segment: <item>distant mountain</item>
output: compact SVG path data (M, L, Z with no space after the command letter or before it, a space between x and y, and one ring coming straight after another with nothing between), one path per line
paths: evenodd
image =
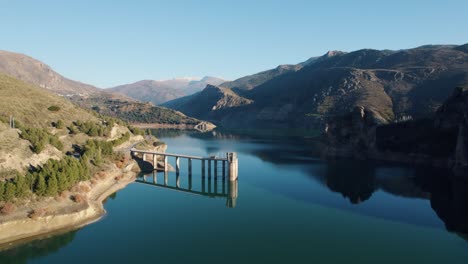
M179 78L161 81L151 80L144 80L111 88L109 90L113 92L117 92L143 102L150 102L156 105L178 98L189 95L202 90L207 84L217 85L225 81L223 79L208 76L201 79L185 78Z
M187 116L179 112L165 108L142 103L123 94L113 92L109 90L103 90L90 85L68 79L56 72L49 66L44 63L25 55L6 51L0 51L0 74L4 74L17 79L68 98L73 102L85 108L91 109L106 115L117 117L129 122L136 123L156 124L169 126L176 125L187 125L191 127L202 121ZM186 79L182 81L171 80L167 82L180 88L187 88L189 83L194 82L193 86L197 87L199 80ZM12 92L11 88L8 92Z
M66 78L54 71L47 65L33 58L22 54L5 51L0 51L0 73L3 73L15 78L44 88L61 95L81 95L85 96L100 91L96 87L75 81Z
M252 89L274 78L287 73L299 71L303 67L316 62L320 57L313 57L301 63L293 65L286 64L284 65L279 65L278 67L251 75L239 78L233 81L230 81L219 84L219 86L232 89L234 91L240 94L244 92ZM212 85L217 85L216 83Z
M468 60L467 45L458 46L450 45L431 45L411 49L394 51L365 49L347 53L334 51L317 58L313 58L305 64L283 66L219 85L251 103L236 106L232 105L229 110L224 109L222 113L215 109L206 108L204 112L200 112L199 102L212 106L218 105L215 98L196 96L181 98L167 103L164 105L199 118L211 118L210 121L226 127L321 127L329 117L349 112L357 106L362 106L374 112L378 117L386 122L392 122L400 119L430 116L449 96L453 87L468 85Z

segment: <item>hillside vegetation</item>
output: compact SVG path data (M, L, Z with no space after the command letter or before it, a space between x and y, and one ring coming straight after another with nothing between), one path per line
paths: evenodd
M19 80L0 73L0 116L7 120L11 115L18 121L32 127L48 127L53 122L60 120L72 120L97 121L97 118L87 111L77 107L71 102L40 88Z
M143 131L132 127L123 121L84 110L64 98L37 87L4 75L0 75L0 154L0 210L2 214L9 213L11 202L18 202L30 199L40 199L40 197L54 197L75 186L82 181L88 181L104 166L108 166L115 162L120 163L123 158L122 153L114 153L114 147L120 146L133 138L143 139ZM9 115L15 117L15 128L11 128L9 122Z
M165 124L176 125L181 124L194 125L200 123L200 120L187 116L177 111L162 107L158 107L148 103L142 103L134 101L127 101L118 99L98 97L90 97L86 98L78 97L73 97L72 101L84 108L91 109L99 113L104 115L118 118L131 123Z

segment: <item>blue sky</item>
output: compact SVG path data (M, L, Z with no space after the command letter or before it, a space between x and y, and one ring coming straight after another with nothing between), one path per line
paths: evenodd
M0 0L0 49L24 53L44 62L66 77L101 87L108 87L144 79L165 79L183 76L216 76L233 79L274 67L280 64L297 63L332 50L352 51L363 48L390 49L409 48L427 44L459 44L468 43L468 1L430 1L398 1L342 1L332 0L322 1L276 0L196 1L135 1L103 1Z

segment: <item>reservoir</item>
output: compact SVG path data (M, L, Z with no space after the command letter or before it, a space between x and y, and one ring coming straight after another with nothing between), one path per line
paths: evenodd
M229 197L229 185L222 177L202 179L200 163L193 162L191 188L195 193L178 190L188 188L187 160L181 160L179 177L175 172L169 172L165 180L164 173L140 175L135 183L109 197L105 204L107 214L97 222L80 229L54 235L18 245L0 252L0 263L246 263L467 263L468 254L468 180L455 177L447 171L431 168L417 168L394 164L351 160L322 160L313 139L303 136L250 135L219 131L204 133L158 130L153 133L168 145L167 152L201 156L225 156L227 152L237 152L239 162L236 195ZM173 166L175 161L168 159Z

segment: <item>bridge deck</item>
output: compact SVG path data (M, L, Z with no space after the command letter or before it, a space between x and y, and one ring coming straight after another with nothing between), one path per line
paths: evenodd
M174 157L184 158L202 160L216 160L225 161L229 160L227 158L215 157L207 157L195 156L187 155L175 154L159 152L149 151L139 150L135 149L131 149L132 152L145 154L149 154L165 156Z

